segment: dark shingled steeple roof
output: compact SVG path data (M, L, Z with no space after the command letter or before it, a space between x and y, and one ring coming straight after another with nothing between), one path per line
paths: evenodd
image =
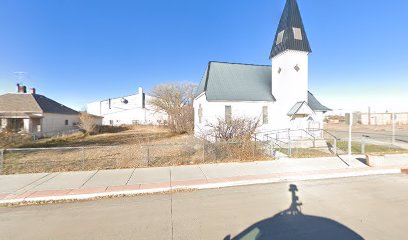
M270 55L270 59L283 52L286 50L295 50L307 52L312 52L310 45L307 38L306 32L304 28L298 5L296 0L287 0L276 34ZM294 28L300 29L301 33L301 40L295 39ZM279 34L284 30L283 34L282 41L277 44Z

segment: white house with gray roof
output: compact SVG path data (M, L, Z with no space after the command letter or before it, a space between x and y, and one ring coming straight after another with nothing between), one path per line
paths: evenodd
M298 130L307 131L312 128L317 129L323 129L323 114L331 110L320 103L308 88L308 60L311 50L296 0L287 0L275 37L269 59L273 65L259 65L219 62L210 62L200 83L194 103L195 119L195 134L199 135L206 132L209 123L213 123L219 119L228 119L232 117L246 117L260 120L261 126L258 132L271 132L289 128L293 133Z
M27 93L26 87L24 86L17 85L17 93L11 93L0 95L0 131L8 130L13 132L34 134L39 137L52 135L76 129L79 122L79 112L76 111L42 95L37 94L35 89L31 89L31 93Z

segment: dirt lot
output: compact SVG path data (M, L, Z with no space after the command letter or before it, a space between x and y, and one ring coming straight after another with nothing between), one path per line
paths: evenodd
M179 135L171 133L167 128L147 126L142 126L114 133L106 133L93 136L86 136L78 134L50 139L41 140L33 143L19 145L20 149L4 151L3 174L42 172L77 171L84 170L143 167L181 165L222 162L241 161L266 160L271 158L265 155L261 144L256 145L228 144L218 144L206 143L187 134Z

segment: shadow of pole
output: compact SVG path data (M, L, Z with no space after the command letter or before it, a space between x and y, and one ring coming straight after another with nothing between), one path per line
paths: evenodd
M302 204L296 194L298 191L297 185L292 184L288 187L291 194L291 204L289 208L281 212L270 218L263 220L252 225L232 239L233 240L268 240L272 239L309 240L321 240L325 239L336 240L360 240L364 238L347 227L333 220L326 218L314 216L304 215L301 209ZM232 235L228 235L223 240L230 240Z

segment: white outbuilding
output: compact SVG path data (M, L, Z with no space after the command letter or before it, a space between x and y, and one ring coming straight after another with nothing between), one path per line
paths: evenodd
M195 134L199 135L207 130L209 123L213 123L219 119L228 119L232 117L246 117L259 120L262 125L258 131L264 133L280 131L284 129L296 135L298 130L307 131L314 129L313 134L317 134L315 130L323 128L323 113L332 110L321 104L309 90L308 85L308 60L311 49L296 0L287 0L276 34L269 58L273 65L259 65L221 62L210 62L200 83L194 103L195 119Z
M124 125L147 124L158 125L163 125L167 123L167 114L163 112L155 110L153 106L149 102L153 97L145 93L140 86L136 94L112 98L94 102L87 104L87 112L91 114L103 117L102 124L105 125L117 126Z

